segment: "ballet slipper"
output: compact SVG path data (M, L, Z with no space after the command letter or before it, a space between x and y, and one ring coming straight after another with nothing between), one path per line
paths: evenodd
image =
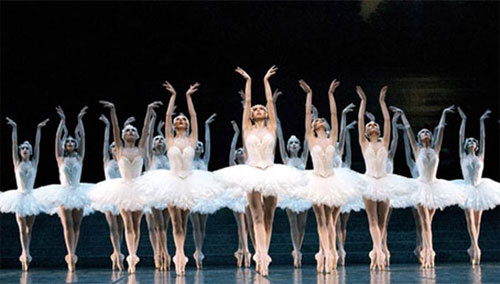
M376 264L379 271L384 270L385 270L386 264L386 257L382 249L379 249L377 253L376 262L378 264Z
M475 263L474 254L474 250L472 246L467 249L468 256L469 254L471 264L474 265Z
M475 261L474 265L475 264L476 265L480 265L481 257L481 249L480 251L479 246L475 251L474 257Z
M416 246L416 247L413 252L415 256L417 256L420 266L423 262L423 259L421 254L422 250L422 246L420 245Z
M195 251L195 254L194 252L193 257L195 261L197 269L199 270L203 268L203 264L204 254L200 251Z
M270 256L266 254L261 256L260 274L263 276L268 276L269 272L268 267L272 260Z
M22 267L22 271L26 272L27 270L28 272L29 265L32 259L30 255L22 253L18 260L21 262Z
M126 258L128 265L128 273L130 274L134 274L136 271L136 265L140 260L140 258L136 255L130 255Z
M124 270L123 259L124 261L124 255L122 253L118 253L117 258L117 267L120 272Z
M294 259L294 268L299 268L301 267L302 253L299 251L294 250L293 252L292 250L292 255Z
M110 255L110 259L112 262L112 271L116 271L118 266L117 261L117 253L115 252Z
M155 269L157 270L161 270L162 265L161 260L162 262L161 257L161 255L159 254L155 254L154 257L154 261Z
M162 256L162 265L163 263L162 270L166 271L169 270L170 270L171 260L171 258L169 254L167 253L163 253Z
M256 266L256 270L259 274L261 270L261 260L260 253L256 252L253 256L252 258L254 261Z
M325 274L330 274L332 270L334 259L333 255L331 254L326 254L324 260L325 258L325 264L324 266Z
M331 269L332 267L332 271L337 269L338 262L339 258L338 253L336 250L332 255L333 259Z
M338 251L339 257L339 262L341 266L344 266L345 264L346 252L344 248L340 248Z
M173 257L173 261L175 265L176 273L177 276L181 276L185 275L185 267L188 261L188 259L186 256L177 254Z
M235 259L236 258L237 262L237 266L239 269L242 265L243 261L243 254L242 250L237 250L234 254Z
M376 251L374 248L373 250L369 252L369 257L371 260L370 266L370 270L375 270L376 268L376 257L377 259Z
M251 253L247 251L248 252L244 253L244 264L246 268L247 266L247 268L251 266L252 253L251 255Z
M65 256L65 260L67 264L68 271L70 272L74 272L75 270L75 266L77 259L76 255L71 255L69 254Z
M388 267L390 266L390 259L391 255L389 250L387 246L385 246L384 249L383 254L384 252L385 258L385 266Z
M317 273L323 273L325 267L324 266L325 257L321 252L317 252L319 253L315 254L315 258L317 263Z
M430 250L429 256L430 268L434 268L435 264L435 258L436 254L434 250Z

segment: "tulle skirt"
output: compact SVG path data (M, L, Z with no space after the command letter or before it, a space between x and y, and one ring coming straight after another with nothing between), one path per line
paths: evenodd
M101 212L111 212L118 215L120 210L131 211L141 211L149 205L147 202L145 197L147 188L147 184L145 181L144 176L140 176L133 179L128 179L120 178L110 179L97 183L90 193L90 198L93 208Z
M343 205L341 209L341 213L349 213L353 211L356 212L358 212L365 209L363 200L362 198L358 198L348 202L347 204Z
M90 192L96 184L85 183L81 183L77 185L66 185L54 184L40 187L35 192L35 194L39 199L43 203L47 206L47 213L51 215L55 213L59 213L59 206L61 206L65 209L83 209L84 215L85 216L93 213L89 196Z
M340 207L355 199L359 198L363 189L365 186L365 181L357 173L346 168L335 168L333 174L327 177L320 176L309 170L306 171L309 181L307 185L300 190L297 197L308 200L316 205L326 205L332 207Z
M277 164L275 164L265 169L262 169L245 165L237 165L228 167L215 171L214 174L217 179L223 183L226 188L237 188L242 190L245 192L260 192L264 196L275 196L279 199L293 197L294 193L298 188L307 184L307 178L304 172L288 166Z
M0 212L5 213L13 213L22 217L39 215L41 213L49 211L45 203L40 200L34 190L23 191L16 189L4 192L0 194Z
M464 204L466 197L465 191L458 185L453 183L450 181L441 179L437 179L433 182L424 181L417 179L419 185L419 189L416 193L415 199L417 204L421 205L426 208L437 209L443 209L446 207L456 205L460 205Z
M181 209L188 210L197 210L197 212L204 214L210 214L225 206L223 201L222 203L223 187L216 180L211 172L199 170L193 170L187 177L183 178L168 170L161 169L149 171L143 175L149 186L149 191L147 196L149 204L154 207L168 205L174 206Z
M414 206L416 202L415 197L415 193L418 188L418 183L413 179L393 174L388 174L384 177L376 178L363 174L362 176L367 183L362 194L364 198L375 201L390 201L395 203L396 208L402 208L412 206Z
M300 213L309 210L312 206L312 202L308 200L304 199L296 198L286 198L284 199L278 199L278 204L276 205L280 208L284 210L288 209L296 213Z
M455 180L451 182L460 186L464 191L466 196L465 201L461 206L463 208L472 209L476 211L493 209L500 204L500 183L497 182L488 178L482 178L476 186L467 183L463 180Z
M224 206L235 212L240 213L245 213L245 210L248 205L247 193L243 189L236 187L229 187L224 190L223 198Z

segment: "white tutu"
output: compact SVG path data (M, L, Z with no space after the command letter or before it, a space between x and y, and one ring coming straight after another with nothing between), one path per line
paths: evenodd
M22 217L27 216L34 216L44 212L48 211L47 206L36 197L38 197L33 190L23 191L16 189L4 192L0 194L0 212L5 213L14 213Z
M312 202L308 200L304 199L296 198L286 198L284 199L278 199L278 204L276 205L280 208L284 210L288 209L296 213L300 213L309 210L312 206Z
M292 197L295 190L302 186L305 186L307 182L307 178L303 172L294 168L287 166L278 164L274 164L264 169L258 168L246 165L237 165L224 168L214 172L215 177L223 183L228 188L232 187L239 188L246 192L250 192L254 191L259 192L264 196L276 196L278 199Z
M47 206L47 213L51 215L55 213L59 213L59 205L66 209L84 209L84 216L91 214L93 211L90 205L89 192L96 184L84 183L80 183L77 185L68 185L54 184L41 187L34 191L35 196L43 203Z
M238 187L229 187L224 190L223 197L224 207L226 207L235 212L240 213L245 213L245 210L248 205L247 192L242 189Z
M323 205L334 207L339 207L344 205L351 201L360 197L362 189L365 187L365 182L357 173L346 168L335 168L333 174L327 177L322 177L310 170L305 171L309 179L309 183L299 191L297 191L298 197L311 201L312 204Z
M90 193L90 199L92 203L92 207L97 210L103 212L118 212L122 209L126 211L141 211L149 205L145 198L148 185L143 175L135 178L131 179L118 178L110 179L97 183Z
M349 213L353 211L356 212L358 212L365 209L363 200L362 198L358 198L350 201L341 208L341 213Z
M458 185L446 180L441 179L437 179L431 183L422 181L417 179L419 186L415 196L416 204L419 204L427 208L438 209L438 208L442 210L446 207L456 205L460 205L464 204L466 197L465 191Z
M365 180L367 184L362 194L365 198L375 201L383 201L392 200L396 198L401 206L407 207L408 206L413 206L415 203L414 195L418 187L416 180L393 174L388 174L385 176L379 178L375 178L365 174L361 175Z
M500 183L497 182L488 178L482 178L476 186L467 183L463 180L455 180L451 182L462 187L466 195L465 202L460 206L463 208L468 208L472 209L476 211L493 209L500 204Z
M210 172L199 170L192 170L188 176L182 178L168 170L160 169L146 172L143 177L146 179L149 186L148 196L147 196L149 204L154 207L166 205L170 205L187 210L191 210L196 206L200 213L205 212L214 212L224 206L224 202L220 201L223 193L223 189Z

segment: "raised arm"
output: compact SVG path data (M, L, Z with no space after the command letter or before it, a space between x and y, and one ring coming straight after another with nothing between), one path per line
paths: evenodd
M459 148L458 146L459 156L462 161L462 158L466 155L464 147L465 136L466 122L467 118L465 114L461 108L459 107L457 107L457 109L461 118L461 123L459 133Z
M454 109L455 107L453 105L443 110L441 118L438 127L437 134L435 139L434 146L435 151L439 154L442 145L444 133L444 129L446 124L446 114L450 113L454 113Z
M319 117L319 113L316 107L312 104L311 105L311 124L313 119L314 120L318 118Z
M186 93L186 95L188 110L190 117L191 132L189 138L191 141L191 143L195 144L198 140L198 130L197 117L192 99L192 94L195 93L200 85L199 83L194 83L196 84L190 85L190 87Z
M394 159L398 143L399 135L398 131L397 122L401 114L399 112L395 112L392 119L392 139L389 150L388 154L388 158L391 160L393 160Z
M110 161L109 148L109 133L110 123L109 121L104 114L100 114L102 115L98 118L105 124L104 135L103 154L103 165L106 166L106 164Z
M11 119L7 117L6 120L7 120L7 124L12 126L12 157L14 166L17 166L20 160L18 152L18 141L17 128L17 124Z
M299 80L299 84L302 89L306 92L307 96L306 97L306 103L305 108L306 106L305 113L305 131L306 139L308 140L312 138L313 137L312 124L311 114L312 106L312 91L308 84L303 80Z
M243 76L243 77L246 81L244 96L243 114L242 123L242 127L243 135L244 137L246 131L249 131L252 127L252 123L250 119L251 107L251 79L249 75L242 69L238 66L235 70L235 72L236 72Z
M233 127L234 133L231 144L229 156L229 165L232 166L236 165L235 158L236 145L237 143L238 137L240 132L236 122L233 120L232 119L231 123Z
M415 166L415 162L412 157L412 152L409 139L407 134L406 129L403 125L397 125L399 131L399 129L403 130L403 135L405 148L405 152L406 162L410 172L412 172Z
M160 120L157 127L157 131L158 135L165 137L164 133L163 132L163 128L165 124L166 123L162 120Z
M408 138L415 157L419 156L418 155L418 147L416 139L410 124L406 117L406 116L403 110L399 108L392 106L391 105L391 110L394 112L400 112L400 115L403 122L403 124L407 134L407 138Z
M347 113L351 112L355 106L355 105L351 103L348 106L343 109L341 117L341 123L339 140L338 147L338 152L341 157L342 157L344 150L345 143L346 139L346 117Z
M338 126L337 111L336 104L334 96L334 93L337 87L339 86L340 82L335 79L331 82L331 84L328 93L330 110L331 116L331 121L330 119L331 126L330 137L331 143L335 146L338 140Z
M127 118L125 122L123 124L123 128L128 125L131 124L136 121L135 117L134 116L130 116L132 117Z
M154 108L156 108L163 104L161 101L157 101L150 103L147 108L147 112L145 117L144 124L142 130L141 137L138 143L139 148L144 150L145 148L145 144L150 141L149 140L149 136L151 135L147 135L151 132L151 121L153 114Z
M276 131L279 144L279 148L281 157L283 163L286 164L288 163L288 154L286 148L286 143L285 143L282 130L281 123L279 118L277 118L276 121L277 125L277 129Z
M381 108L383 114L384 124L383 140L384 146L388 149L389 149L390 143L391 123L389 111L386 104L385 99L388 86L384 86L381 90L380 93L379 100Z
M63 156L64 150L64 146L63 144L66 138L64 134L62 138L61 139L61 135L65 132L67 133L67 130L65 122L65 115L61 107L59 106L55 108L57 112L60 117L60 122L56 132L55 146L55 150L56 160L60 160Z
M346 143L345 150L346 154L345 156L344 163L346 167L351 168L352 160L351 146L350 129L354 128L357 122L358 121L354 121L347 125L345 132L346 138Z
M116 113L116 109L113 103L105 101L100 101L101 104L105 107L110 109L110 115L112 127L113 135L114 140L116 149L119 150L123 147L123 143L122 142L120 132L117 115Z
M172 85L167 81L163 84L163 85L167 91L171 94L167 108L165 122L165 136L166 140L169 140L173 138L172 123L172 117L175 105L176 93L176 92Z
M365 115L370 121L375 121L375 117L371 112L367 111L366 110Z
M268 121L267 126L272 132L276 131L276 113L275 106L273 102L273 95L271 87L269 81L270 77L274 75L278 69L276 66L272 66L267 72L265 76L264 77L264 82L265 92L267 104L268 116Z
M151 114L151 118L150 127L147 135L148 137L148 141L145 145L144 150L145 148L145 157L148 161L144 164L150 164L152 160L153 156L153 151L152 146L154 134L154 127L157 115L155 111L153 110Z
M211 151L211 147L210 130L210 126L209 126L214 120L217 114L215 113L214 112L205 122L205 151L203 159L206 166L208 167L210 159Z
M486 110L484 114L481 116L480 121L480 143L479 147L478 156L482 161L484 161L485 155L485 127L484 120L488 118L490 113L491 113L491 110Z
M86 105L85 107L83 107L78 116L78 121L77 126L75 132L76 138L78 142L78 152L80 160L83 161L85 155L85 151L86 145L85 146L86 139L84 127L83 122L83 117L86 113L87 107Z
M365 124L364 117L366 109L366 105L367 101L366 95L360 86L356 86L356 91L361 100L358 115L358 135L359 143L361 146L362 150L363 150L367 142L366 138L365 137Z
M32 161L33 160L35 167L37 167L39 162L40 152L41 131L41 128L45 126L49 120L50 119L46 119L38 124L37 127L35 142L33 157Z

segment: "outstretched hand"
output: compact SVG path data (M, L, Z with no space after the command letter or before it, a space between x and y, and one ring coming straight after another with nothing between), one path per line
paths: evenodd
M190 96L197 91L198 91L198 87L201 85L197 82L195 84L191 85L190 86L190 87L186 93L187 96Z
M148 106L148 108L152 109L157 108L162 105L164 104L160 101L155 101L151 103Z
M390 106L389 109L394 112L396 113L400 113L401 114L405 112L403 110L399 108L394 106Z
M38 124L37 126L38 128L42 128L42 127L46 126L47 122L48 124L49 119L48 118Z
M355 106L352 102L351 104L350 104L344 108L342 112L345 113L347 113L352 112Z
M443 113L447 113L446 114L450 113L454 113L455 107L454 105L451 106L443 110Z
M6 117L7 123L7 124L13 126L11 127L16 128L17 126L17 125L13 120L8 117Z
M304 92L308 93L312 93L312 91L310 87L305 81L301 79L301 80L298 81L300 86L304 91Z
M115 107L113 103L107 101L101 100L98 102L103 105L106 109L107 108L113 109Z
M239 133L239 128L237 124L233 119L231 122L233 129L235 133Z
M99 120L103 122L107 125L109 125L109 121L105 115L103 114L101 114L99 118Z
M457 107L458 112L460 116L463 120L467 119L467 116L466 115L461 108L462 107Z
M236 72L243 76L246 80L250 80L251 79L250 77L242 68L238 67L235 69L235 73Z
M127 118L123 125L124 125L124 127L130 124L131 124L136 121L135 117L134 116L130 116L132 117Z
M279 89L275 89L275 90L272 97L274 103L276 103L277 100L280 95L282 95L282 93Z
M278 69L274 64L267 72L265 76L264 77L265 80L267 80L272 76L275 74Z
M319 112L317 108L312 104L311 107L311 111L312 115L311 117L313 120L319 117Z
M65 120L65 116L64 112L61 107L62 106L57 106L56 109L57 114L60 116L61 120Z
M356 91L361 100L365 100L366 102L367 98L366 95L363 90L360 86L356 86Z
M215 113L211 115L205 122L205 124L209 124L213 122L214 121L217 114Z
M388 86L385 86L381 89L379 99L381 101L385 101L386 94L388 89Z
M328 93L329 95L333 95L333 92L334 94L336 88L340 85L340 81L338 81L335 79L331 82Z
M167 81L166 81L161 85L164 86L167 91L171 93L171 95L175 95L176 93L176 92L172 85Z
M345 129L353 129L356 124L357 124L357 121L355 120L353 121L345 127L347 128Z
M487 118L489 118L489 114L491 113L491 110L487 109L489 110L486 110L484 114L480 117L480 120L483 121Z
M81 110L79 114L78 115L78 120L81 120L86 113L86 110L89 108L86 106L84 106Z

